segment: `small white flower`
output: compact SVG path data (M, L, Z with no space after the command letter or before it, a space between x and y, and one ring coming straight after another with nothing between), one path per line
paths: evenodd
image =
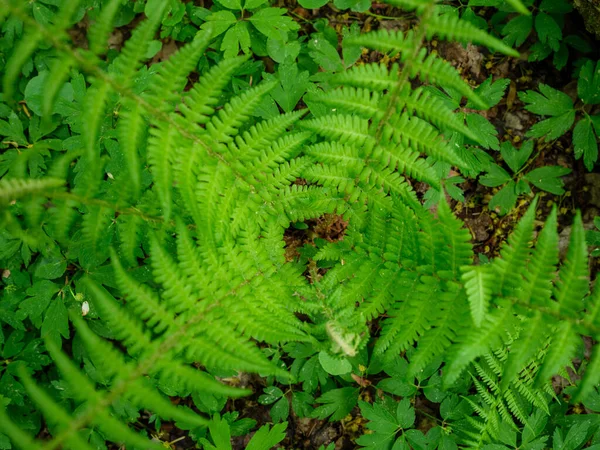
M82 316L86 316L89 312L89 303L86 301L84 301L81 306Z

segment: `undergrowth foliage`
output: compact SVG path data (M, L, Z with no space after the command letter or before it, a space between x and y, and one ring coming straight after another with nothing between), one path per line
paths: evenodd
M1 220L15 251L39 253L38 258L76 266L70 284L75 300L89 302L92 313L83 319L79 302L68 303L70 324L96 378L89 377L63 341L71 336L71 328L46 333L44 343L78 407L74 416L24 369L16 374L47 421L52 438L42 445L16 425L7 412L11 405L0 401L0 429L21 448L93 448L79 430L95 427L108 440L142 448L160 447L113 416L115 404L121 401L191 426L208 425L208 418L182 406L175 406L158 390L167 383L179 395L217 394L233 397L250 393L221 382L222 373L253 372L293 381L292 376L259 348L301 342L339 362L352 357L374 341L373 354L389 362L410 349L409 377L421 373L435 358L443 358L443 382L448 389L469 370L484 403L474 403L456 431L462 445L477 447L497 439L502 423L527 424L531 406L547 411L550 377L570 364L583 335L600 337L600 290L590 293L584 229L577 215L567 256L559 268L555 210L535 239L535 201L497 258L487 265L474 265L470 235L442 197L435 213L423 207L411 184L420 180L441 191L444 183L435 167L442 164L473 172L472 154L457 142L480 140L437 94L436 88L457 92L480 110L490 106L461 77L453 67L423 45L432 38L476 43L514 57L515 51L465 21L440 12L434 2L393 0L388 3L414 13L421 21L413 31L379 31L349 38L347 42L389 54L392 64L360 64L333 76L330 89L311 93L311 101L327 108L309 114L303 109L258 122L253 114L276 83L265 81L234 95L225 90L230 78L247 62L245 55L224 59L190 86L189 77L213 36L209 25L162 64L148 67L145 56L168 4L161 1L135 29L118 56L107 65L102 59L121 0L107 1L88 34L89 49L72 48L67 31L76 19L78 1L65 2L51 24L42 25L31 19L20 1L1 1L0 19L13 15L24 21L27 30L8 62L3 87L6 99L17 97L16 83L27 58L43 43L58 49L54 64L43 80L42 120L51 121L59 91L67 80L80 83L81 126L73 131L77 144L56 155L44 176L30 176L30 162L42 148L34 145L18 154L0 184ZM349 222L344 239L321 247L313 260L328 262L332 269L306 279L303 266L286 261L283 236L289 225L335 212ZM596 345L576 397L583 399L600 380L600 353ZM372 320L379 319L380 333L370 336Z

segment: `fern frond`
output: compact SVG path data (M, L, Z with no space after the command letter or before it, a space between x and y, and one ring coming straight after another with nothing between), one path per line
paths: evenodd
M4 178L0 180L0 205L4 206L10 202L33 194L51 194L53 189L59 188L65 184L64 180L51 178L37 179L18 179Z
M490 271L488 266L465 266L460 269L464 272L461 278L464 284L470 306L471 316L476 326L480 327L489 309L489 305L492 295L493 275Z
M451 272L454 279L458 279L460 267L468 264L472 264L473 260L473 251L471 243L471 234L464 226L462 222L455 217L450 208L446 200L445 196L442 195L438 207L438 218L442 227L441 231L445 241L444 251L448 253L448 268Z
M495 291L507 296L513 295L513 291L519 289L522 278L530 253L529 246L532 238L535 215L535 209L537 205L537 197L536 197L519 223L512 234L509 237L506 244L502 246L500 253L501 257L495 260L492 267L497 274L495 287Z
M188 75L196 66L199 59L202 56L212 37L212 32L209 30L204 30L197 33L192 41L181 48L166 61L162 63L158 71L148 86L147 101L160 111L167 112L173 111L180 98L180 93L186 85L188 81Z
M165 122L158 122L156 127L150 130L150 136L148 140L147 156L150 167L152 171L154 182L154 190L156 191L161 204L165 220L169 221L172 211L172 190L173 178L171 161L174 159L174 155L176 147L188 146L190 143L181 140L177 130Z
M401 119L406 117L405 122L414 112L418 116L427 120L441 129L448 129L459 133L476 142L478 141L477 136L467 128L454 112L447 107L445 103L428 91L422 88L412 89L407 85L401 95L401 100L407 110L408 115L403 115ZM401 127L398 131L402 136L405 132ZM452 164L461 165L457 154L457 159L460 163L452 162ZM412 117L411 121L419 120Z
M115 336L125 344L131 354L139 356L148 351L151 346L152 337L146 332L139 320L124 311L110 293L97 283L87 277L80 282L82 283L90 293L94 304L101 312L102 317L109 323L115 334Z
M73 422L73 418L42 389L38 387L24 368L20 374L22 382L30 396L38 406L48 420L61 432L65 432ZM80 434L71 432L65 434L64 440L69 449L93 450L92 446L86 442Z
M38 27L32 29L28 29L23 37L16 45L9 59L6 64L3 81L3 91L5 101L12 99L14 95L15 85L23 67L37 48L44 37L42 28ZM65 36L64 31L71 23L72 18L80 5L81 0L75 0L64 3L54 18L54 24L48 32L60 36ZM13 5L10 8L5 2L3 10L13 9L13 12L20 12L24 5L21 3L17 2L17 6Z
M396 62L388 69L387 65L382 64L368 64L356 65L343 72L334 75L333 80L336 83L347 86L353 86L357 88L363 88L378 92L389 91L397 85L398 79L397 75L399 67Z
M100 393L96 391L96 387L71 361L53 342L47 340L46 345L48 350L61 373L69 385L76 399L81 402L90 405L98 404L102 398ZM103 409L96 408L94 422L113 442L125 442L129 445L154 448L159 448L157 444L151 443L141 435L131 430L121 422L116 419ZM177 409L167 400L155 394L154 399L161 399L152 405L163 413L165 418L169 416L183 420L188 420L199 426L206 423L200 416ZM148 388L148 392L156 392Z
M425 159L420 158L420 154L408 147L401 145L390 146L385 145L375 147L370 157L376 159L381 162L381 167L395 170L419 181L423 181L429 184L436 189L441 189L440 180L433 168Z
M525 273L525 278L526 282L522 287L519 296L522 302L542 306L548 305L552 291L552 282L558 261L558 233L556 232L557 220L557 215L556 208L553 209L543 229L538 238L535 250L532 254L528 269ZM587 292L587 279L585 288Z
M224 59L202 76L199 82L194 85L184 98L184 102L179 105L179 109L190 122L194 122L198 124L206 124L210 119L210 117L215 111L214 107L218 102L221 93L235 72L242 64L248 60L248 56L236 56L236 57Z
M0 429L10 440L13 443L19 448L26 450L42 450L42 448L35 440L31 439L30 435L22 430L19 426L12 421L7 412L4 404L0 401Z
M375 141L369 130L369 121L354 115L337 114L329 116L323 116L306 121L301 124L302 127L315 132L322 136L341 143L351 143L357 146L367 146L372 147Z
M147 326L153 329L154 333L161 333L175 328L175 319L171 313L167 310L156 295L153 290L143 285L136 282L128 276L113 249L111 252L111 258L116 280L122 292L126 295L127 305Z
M138 103L129 99L123 99L122 104L122 109L119 115L119 121L117 125L120 147L125 158L129 178L132 184L133 198L137 198L139 194L141 182L141 169L138 150L140 146L146 125L145 121L142 115L143 109Z
M155 14L145 20L133 30L131 38L126 41L120 53L115 59L111 67L116 76L118 76L119 82L123 89L129 89L133 82L133 75L139 68L146 55L149 44L152 40L156 31L162 20L163 13L168 4L167 2L160 2L155 5Z
M233 141L233 137L239 133L239 128L248 118L256 108L264 96L276 86L277 82L263 82L256 87L252 88L233 98L206 124L206 129L212 138L216 141L226 143Z
M467 366L478 357L483 355L491 349L500 345L505 332L513 327L515 319L512 313L512 309L508 307L503 307L487 315L480 328L470 330L454 348L448 358L446 369L444 376L444 381L447 386L452 385Z
M392 54L401 53L401 59L403 62L405 58L413 53L418 44L415 38L414 32L411 30L405 33L401 30L397 30L379 29L379 30L358 36L352 37L348 37L344 40L349 44L364 47L379 51L383 53L388 53Z
M587 248L585 240L585 233L581 217L581 213L577 211L572 228L567 255L559 273L554 294L559 306L559 311L564 314L570 316L578 316L584 305L583 300L589 289L589 274Z
M429 82L453 88L463 96L472 101L474 104L483 109L487 107L486 103L481 99L461 77L457 70L447 62L435 54L432 53L427 56L427 49L421 49L415 59L411 61L407 68L411 78L418 78L423 82Z
M311 98L331 108L332 112L355 114L367 119L381 120L384 112L383 96L378 92L363 88L357 88L349 86L342 86L341 88L328 91L311 94Z
M97 55L104 53L107 48L108 39L112 29L115 17L122 2L119 0L111 0L104 4L98 17L95 23L90 26L87 33L89 42L90 50Z
M427 40L437 36L446 40L454 40L465 44L470 43L479 44L513 57L519 57L519 53L500 40L490 35L469 22L451 14L445 14L441 15L433 14L427 18L423 24L425 29Z

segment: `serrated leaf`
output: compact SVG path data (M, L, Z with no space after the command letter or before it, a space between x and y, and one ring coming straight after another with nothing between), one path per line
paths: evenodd
M498 133L495 127L484 117L478 114L470 113L466 115L466 122L469 129L478 138L478 142L485 148L491 148L495 150L499 150L499 142L496 136Z
M533 17L530 15L521 15L511 20L503 27L502 32L504 42L511 47L518 47L522 45L530 34L533 28Z
M534 149L534 143L531 139L523 143L520 149L513 147L511 143L507 141L502 143L501 150L501 154L504 160L513 172L513 173L517 173L525 163L526 163Z
M273 403L279 399L284 395L282 391L278 387L274 386L269 386L264 389L264 394L260 395L258 399L259 404L268 405Z
M536 138L545 137L549 140L556 139L566 133L571 127L575 119L575 110L570 110L561 115L544 120L534 125L526 134L527 137L532 137Z
M281 422L287 419L289 412L289 402L287 398L283 396L271 407L270 412L271 419L275 422Z
M281 39L281 31L285 31L285 32L299 29L299 25L290 17L283 15L288 11L283 8L266 8L260 10L254 14L248 19L254 26L257 30L266 36L273 39Z
M515 191L516 186L514 181L511 181L497 193L494 196L491 200L488 206L490 210L494 211L497 210L500 215L504 215L511 211L514 207L516 203L518 196Z
M270 450L276 446L280 442L284 439L286 435L285 431L287 427L287 422L274 425L270 430L269 425L264 425L256 432L251 440L246 447L246 450Z
M321 420L329 417L329 422L338 421L347 415L357 403L357 399L358 390L351 387L346 387L344 388L334 389L327 392L316 400L317 403L321 403L322 405L316 408L310 416Z
M552 17L546 13L540 12L535 19L535 27L539 40L543 44L547 44L553 51L558 51L560 46L560 42L562 39L562 31L560 27Z
M539 168L533 170L523 177L525 179L538 188L556 195L561 195L565 192L563 188L564 182L559 178L571 172L571 169L558 166L547 166Z
M492 82L492 76L487 79L475 89L475 93L479 95L488 105L488 109L498 104L504 95L506 89L510 84L510 80L502 78ZM480 109L470 101L466 105L467 108Z
M248 53L250 49L251 41L247 23L241 21L236 23L233 27L229 28L222 39L221 49L224 53L224 58L232 58L238 55L240 48L244 53Z
M219 11L209 15L206 19L206 23L201 26L201 29L205 30L208 29L212 30L213 38L221 34L231 27L235 22L236 24L237 19L233 13L229 11Z
M41 331L41 336L45 338L52 339L60 348L60 336L67 338L69 337L68 315L67 310L62 299L57 296L51 303L46 312Z
M512 180L512 178L508 172L499 166L494 164L489 164L491 165L487 168L487 172L484 176L480 177L480 183L485 186L492 187L496 187L501 185L507 182Z
M309 53L313 60L326 71L331 72L340 72L344 70L344 66L336 48L320 33L313 35L313 38L308 42Z
M600 103L600 61L597 61L595 65L593 61L587 61L582 67L579 75L578 84L578 96L587 104L596 104Z
M575 158L580 159L583 155L585 167L590 171L593 169L594 165L598 158L598 142L592 126L592 122L589 116L581 119L576 125L573 131L573 143Z
M519 92L519 98L526 103L525 109L538 115L553 116L558 116L562 115L567 111L573 109L573 101L568 95L549 86L541 83L539 86L540 93L530 90L523 92Z

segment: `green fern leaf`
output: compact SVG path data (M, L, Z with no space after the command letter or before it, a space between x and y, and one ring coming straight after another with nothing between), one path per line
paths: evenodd
M489 305L492 295L493 274L489 271L487 266L465 266L461 268L463 272L462 278L470 305L471 314L473 321L477 327L480 327L485 317L489 310Z

